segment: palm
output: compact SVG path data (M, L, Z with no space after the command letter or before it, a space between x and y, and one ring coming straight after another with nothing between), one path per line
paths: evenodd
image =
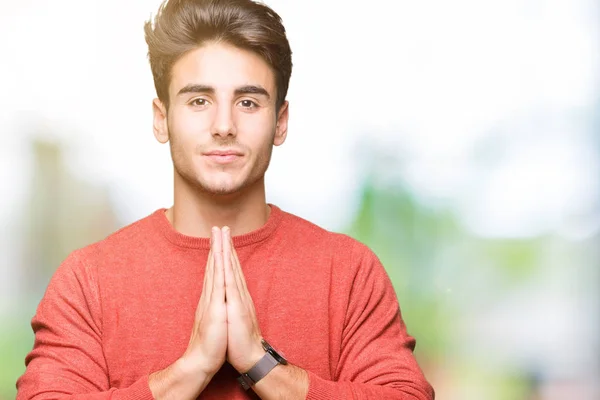
M259 354L264 352L260 344L261 336L253 302L246 285L242 270L230 236L229 229L224 229L223 245L224 253L224 269L226 290L227 334L227 360L239 371L246 371L251 368Z

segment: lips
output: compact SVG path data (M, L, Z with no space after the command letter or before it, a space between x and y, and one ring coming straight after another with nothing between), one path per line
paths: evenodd
M226 149L224 150L214 150L204 153L204 157L205 156L212 161L219 164L224 164L231 163L241 158L243 154L236 150Z

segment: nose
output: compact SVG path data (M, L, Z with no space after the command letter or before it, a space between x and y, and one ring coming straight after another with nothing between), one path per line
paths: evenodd
M220 137L235 136L236 134L236 129L234 121L233 122L232 108L226 105L221 106L217 106L217 108L212 127L211 131L213 136L222 136Z

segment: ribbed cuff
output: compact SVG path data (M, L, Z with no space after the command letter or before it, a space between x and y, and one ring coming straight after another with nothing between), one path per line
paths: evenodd
M329 400L334 399L339 397L339 393L335 389L335 383L324 379L318 376L311 371L307 371L309 380L309 388L306 400Z
M155 400L150 390L149 385L149 375L144 375L129 387L125 389L115 391L113 398L116 400Z

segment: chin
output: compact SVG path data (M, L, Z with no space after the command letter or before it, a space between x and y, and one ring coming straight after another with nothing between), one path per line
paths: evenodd
M231 195L236 193L240 191L239 188L233 187L228 187L219 186L215 187L211 187L205 188L206 191L214 195L222 196Z
M188 173L178 173L179 176L190 189L200 192L215 196L229 196L239 194L256 183L259 179L253 180L251 176L240 176L224 175L219 173L213 174L209 171L197 171L190 173L192 171L185 171Z
M223 196L235 194L241 192L246 185L242 181L242 183L227 181L229 182L208 182L200 180L197 183L203 191L209 193L213 195Z

